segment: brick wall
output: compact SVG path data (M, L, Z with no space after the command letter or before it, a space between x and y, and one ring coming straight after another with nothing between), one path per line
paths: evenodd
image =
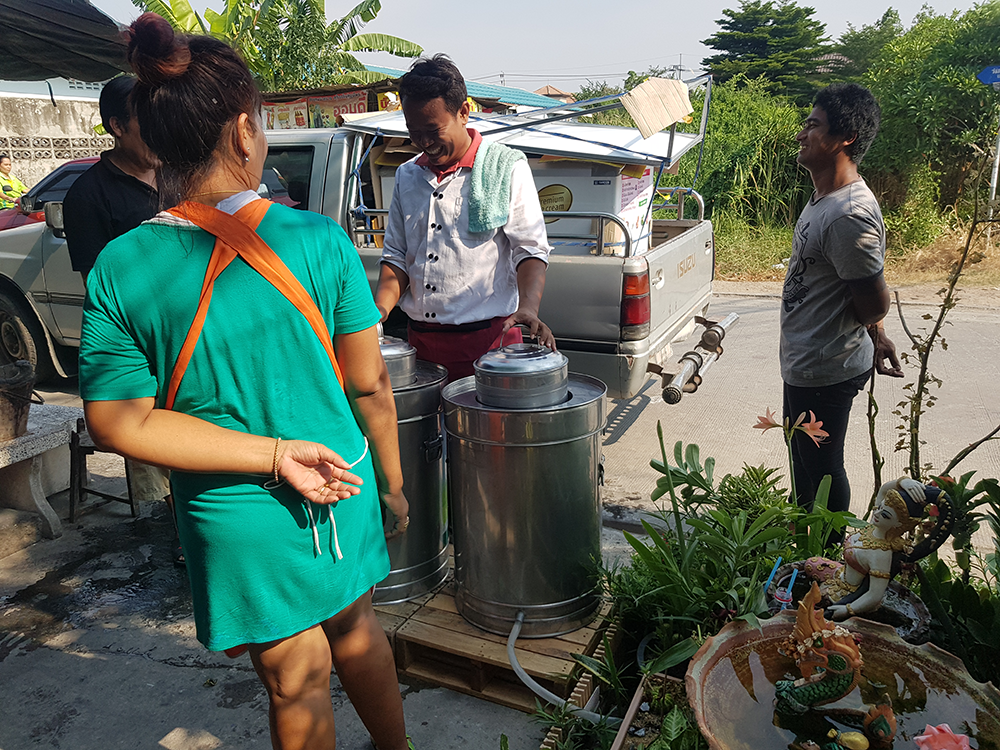
M113 139L108 136L98 136L92 128L101 122L97 100L56 98L56 107L49 98L33 98L0 94L0 153L8 153L13 161L12 173L29 186L33 186L56 167L68 160L97 155L113 146Z

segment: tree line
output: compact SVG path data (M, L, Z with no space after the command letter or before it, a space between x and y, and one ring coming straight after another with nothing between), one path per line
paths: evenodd
M680 185L697 178L696 188L705 196L709 209L753 225L791 225L810 193L807 175L795 165L795 135L817 89L836 81L855 81L872 89L882 108L881 132L862 165L862 173L881 200L893 243L898 247L928 244L939 233L945 214L971 215L977 187L983 188L982 167L989 162L996 133L1000 95L975 77L987 65L1000 64L1000 0L988 0L965 12L940 14L925 5L908 27L890 6L876 23L853 27L831 42L814 8L791 2L744 0L737 9L724 10L716 32L703 42L716 52L702 62L714 81L707 140L699 174L688 157L673 182ZM632 88L650 75L663 76L667 70L655 67L641 73L630 72L625 88ZM589 82L578 94L578 99L613 91L605 82ZM602 121L626 125L624 113L608 113ZM688 127L697 128L701 108L695 104L695 122Z

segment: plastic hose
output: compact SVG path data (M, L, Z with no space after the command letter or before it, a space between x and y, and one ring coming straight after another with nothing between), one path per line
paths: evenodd
M574 715L596 724L606 720L609 726L616 726L621 723L621 719L613 716L606 716L581 708L569 703L540 685L531 678L520 665L515 655L515 644L521 630L524 620L524 611L519 611L516 616L514 625L507 641L507 652L509 661L515 673L528 688L539 697L548 702L567 709Z

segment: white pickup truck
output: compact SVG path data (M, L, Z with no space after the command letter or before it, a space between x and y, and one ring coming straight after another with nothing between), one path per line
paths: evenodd
M494 132L513 123L477 114L472 122L486 137L523 150L529 158L549 224L552 247L540 316L553 330L560 350L570 358L570 370L596 376L607 384L611 398L628 398L636 394L651 376L670 369L671 343L692 333L695 317L706 314L712 291L714 252L712 224L704 218L700 196L688 190L674 190L673 219L652 219L656 176L699 142L704 134L659 133L644 141L636 130L563 121L533 124L531 113L512 120L517 128ZM357 121L340 128L268 131L269 152L261 194L294 207L319 212L336 219L355 240L373 285L377 279L382 223L392 191L393 166L408 158L405 125L400 113L388 113ZM41 375L75 373L74 349L79 343L83 288L79 275L72 272L61 230L61 205L29 194L25 209L46 211L47 224L0 231L0 361L28 356ZM684 203L696 204L696 217L684 218Z

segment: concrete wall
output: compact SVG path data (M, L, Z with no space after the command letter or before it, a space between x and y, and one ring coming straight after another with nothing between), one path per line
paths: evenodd
M0 94L0 153L8 153L13 159L13 174L29 186L33 186L56 167L68 160L96 155L112 146L114 141L108 136L98 136L93 129L100 121L98 102L94 100L56 97L54 107L51 99L6 94Z

